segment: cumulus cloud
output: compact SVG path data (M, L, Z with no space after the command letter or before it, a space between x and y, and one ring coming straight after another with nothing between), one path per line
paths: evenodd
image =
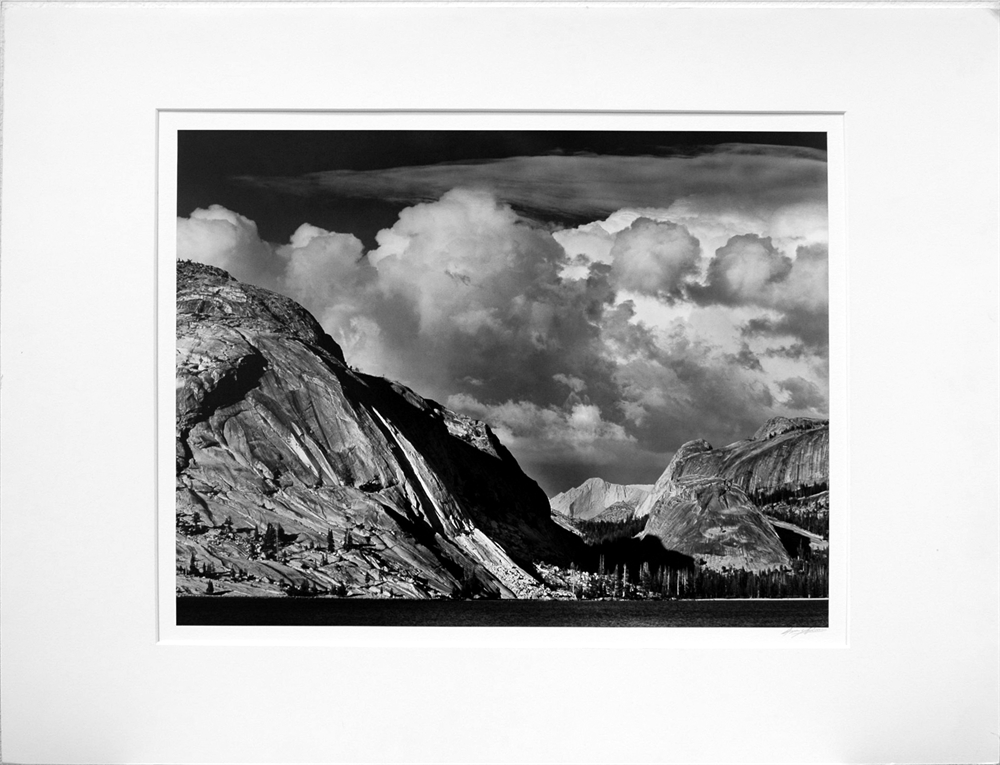
M807 411L816 413L826 410L826 398L815 383L800 376L779 381L778 386L787 396L786 406L790 409Z
M697 273L699 261L699 243L685 228L670 222L659 222L644 218L639 218L626 229L617 235L611 251L612 264L611 275L612 282L619 288L643 294L661 296L668 299L680 296L681 286L687 278Z
M787 278L783 289L776 302L779 307L798 308L809 311L826 313L829 304L828 261L828 248L825 242L797 248L795 261Z
M770 306L775 303L778 284L787 278L792 268L792 260L783 255L775 249L770 239L751 234L746 234L731 238L725 246L718 249L709 264L706 281L703 286L691 286L689 290L700 302L734 305L746 305Z
M447 407L490 423L499 438L516 456L523 469L536 478L550 495L580 483L596 474L605 475L607 480L623 483L643 482L662 471L668 458L665 454L652 453L629 434L623 425L606 420L599 407L592 404L577 403L569 406L541 406L529 401L507 401L496 404L485 404L468 394L455 394L446 400Z
M774 238L768 234L769 219L750 216L741 208L700 213L695 200L683 200L667 209L649 208L624 208L600 221L552 234L577 259L561 274L568 279L589 275L589 266L611 262L612 281L618 302L631 302L635 319L652 326L665 326L681 319L704 341L717 345L736 363L752 363L740 345L753 338L769 338L769 343L807 342L812 353L826 347L827 285L826 244L820 243L787 247L803 237ZM651 221L662 224L660 231L687 232L692 243L700 246L700 258L693 249L668 251L667 258L656 252L655 236L631 238L635 230L650 234ZM809 236L825 237L825 229L813 228ZM627 256L616 261L613 253ZM756 349L766 355L766 346ZM719 245L706 248L706 242ZM680 253L678 260L669 256Z
M273 247L260 239L254 222L219 205L213 205L206 209L197 209L187 218L178 218L177 241L177 259L194 260L219 267L231 273L235 278L252 283L272 281L280 275L283 265L276 259Z
M771 303L771 311L750 319L739 329L744 337L772 338L779 345L775 347L795 350L802 349L810 353L825 355L829 346L829 317L828 268L827 247L823 245L813 245L798 248L796 258L787 276L774 290Z
M378 328L365 316L374 294L376 273L363 257L363 248L360 241L352 235L332 233L304 222L294 233L287 244L270 243L260 239L255 222L218 204L205 209L197 209L187 218L177 219L177 257L220 267L239 280L288 295L310 310L347 352L363 346L368 335L378 333Z
M770 240L775 251L793 259L798 248L825 247L827 240L827 206L824 194L818 189L815 199L808 201L792 200L775 207L761 205L750 194L706 195L696 194L682 197L665 207L630 207L619 209L602 220L554 233L554 237L565 247L568 253L587 262L611 262L611 251L616 235L641 218L683 226L700 244L703 255L710 257L735 237L750 234Z
M706 343L680 323L656 338L648 353L636 356L617 367L616 374L627 418L633 425L632 432L654 451L675 450L684 441L698 437L705 438L715 444L729 443L752 431L752 425L769 417L774 402L763 371L736 364L716 347Z
M292 234L289 244L277 248L276 253L283 261L284 273L275 285L278 290L293 297L309 309L346 352L356 353L376 330L365 318L375 291L377 272L365 258L362 243L352 235L329 232L309 224L304 224Z
M745 341L737 353L725 355L728 360L752 371L763 372L763 368L759 357L749 346Z
M490 401L528 399L551 403L565 397L565 390L553 376L560 374L590 380L591 387L600 390L601 362L594 348L599 332L595 322L612 296L604 275L566 283L559 275L568 258L549 232L530 225L492 195L481 190L454 189L435 202L418 204L402 211L396 224L377 235L379 247L368 255L378 271L380 301L374 312L382 331L379 343L357 359L361 367L402 380L435 396L445 397L466 379L477 380L476 393Z
M765 316L748 321L741 329L743 336L749 338L766 338L779 345L787 343L800 344L811 354L824 354L829 346L829 327L828 318L824 313L793 309L782 314L776 319Z
M597 262L610 264L613 260L611 252L615 242L614 232L601 222L594 222L572 229L558 230L553 233L553 238L561 245L568 256L583 263Z
M564 384L572 391L575 393L580 393L586 389L586 385L585 381L579 378L558 373L558 374L553 375L553 379Z
M797 247L794 259L776 250L770 238L747 234L731 238L724 247L719 248L708 264L704 282L689 282L684 286L688 295L701 306L755 307L762 310L745 318L741 325L732 332L732 336L765 337L803 344L815 352L823 352L828 346L828 261L826 244L816 244Z
M699 436L720 445L745 437L773 414L824 414L826 403L826 247L818 230L769 236L776 214L726 208L721 190L710 200L723 212L699 219L692 211L712 208L704 199L671 207L627 206L579 228L561 230L524 217L497 191L473 185L446 189L437 197L402 208L394 225L379 232L376 247L368 252L356 237L303 223L284 244L262 241L252 220L217 205L178 220L178 256L217 265L241 279L290 295L313 312L356 367L406 383L423 395L490 423L526 470L552 494L596 475L618 482L652 482L681 443ZM792 153L787 159L809 163L817 160Z
M524 439L536 440L540 437L549 444L567 446L581 453L598 456L600 447L604 442L625 441L635 441L621 425L605 421L600 410L596 405L582 403L566 408L552 406L542 407L530 401L508 401L498 404L484 404L468 394L455 394L447 398L447 406L481 419L490 421L499 434L507 436L506 440L513 444Z

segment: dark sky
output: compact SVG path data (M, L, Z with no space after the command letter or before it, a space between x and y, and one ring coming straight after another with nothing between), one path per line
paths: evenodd
M262 239L282 243L305 221L331 231L350 231L368 247L375 246L375 233L392 225L404 204L323 193L297 194L246 182L245 177L291 177L332 170L369 170L448 163L485 161L522 156L580 154L664 157L702 153L706 148L722 144L743 143L826 149L826 133L770 132L517 131L184 131L178 133L178 216L186 216L196 209L218 204L256 221ZM588 222L587 216L553 216L550 212L546 217L568 226Z

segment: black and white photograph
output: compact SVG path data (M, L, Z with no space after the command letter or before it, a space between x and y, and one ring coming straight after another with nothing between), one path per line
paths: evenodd
M568 626L577 627L827 627L831 499L830 460L829 210L827 133L550 130L181 130L177 132L176 307L176 586L178 625Z
M1000 749L1000 143L1000 40L995 0L909 2L465 0L90 2L0 0L0 762L27 765L345 763L747 764L997 763Z

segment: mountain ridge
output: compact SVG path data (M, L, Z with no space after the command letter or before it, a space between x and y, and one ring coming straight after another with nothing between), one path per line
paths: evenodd
M826 488L829 481L829 421L824 419L798 418L794 420L780 416L771 418L750 437L716 449L703 439L690 440L681 446L656 482L652 491L637 509L637 515L648 515L658 496L668 489L670 484L684 477L713 476L732 481L755 500L765 500L781 490L792 487L815 488L817 492Z
M690 440L680 447L635 514L649 518L639 538L657 538L664 548L694 557L708 567L756 570L786 567L790 562L787 546L796 543L825 550L824 537L799 527L802 516L812 520L828 510L829 454L829 423L824 419L772 417L749 438L716 449L703 439ZM793 496L798 503L795 507L786 504Z
M555 495L549 501L552 511L568 518L582 520L592 520L616 505L625 504L636 508L654 486L650 485L634 484L626 485L610 483L598 477L591 477L578 486Z
M350 369L339 347L302 306L278 294L238 282L221 269L179 261L177 268L177 563L179 592L203 593L214 575L230 593L339 592L362 596L445 597L462 588L485 596L528 597L543 594L535 560L568 563L578 542L574 536L551 521L545 493L523 471L488 426L417 395L405 386Z

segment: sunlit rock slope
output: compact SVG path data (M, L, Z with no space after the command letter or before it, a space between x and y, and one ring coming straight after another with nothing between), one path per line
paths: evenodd
M615 518L619 516L630 506L633 512L647 496L653 487L649 485L624 485L609 483L599 478L590 478L582 484L552 497L550 503L552 511L572 519L589 520L606 513L609 508L616 506Z
M647 524L640 536L657 538L664 548L690 556L700 564L713 569L734 568L748 570L766 570L789 565L790 559L777 533L769 521L738 486L728 480L709 477L679 479L655 502Z
M775 417L763 425L751 438L716 449L703 439L686 442L677 452L636 513L649 518L641 536L659 539L665 548L693 556L713 568L731 567L752 570L779 567L789 563L787 549L800 545L823 550L828 529L829 431L827 420Z
M503 596L531 597L541 592L534 562L541 560L567 564L579 541L551 521L548 501L486 425L450 411L399 384L353 371L338 346L300 305L274 293L239 283L219 269L181 261L177 271L176 427L177 587L179 593L300 594L327 593L375 597Z
M774 417L763 425L751 438L715 449L703 439L686 442L677 452L647 498L639 507L638 514L648 514L657 500L673 481L690 477L714 477L727 479L747 493L758 504L765 505L791 494L818 494L827 490L829 478L829 421L815 419Z

